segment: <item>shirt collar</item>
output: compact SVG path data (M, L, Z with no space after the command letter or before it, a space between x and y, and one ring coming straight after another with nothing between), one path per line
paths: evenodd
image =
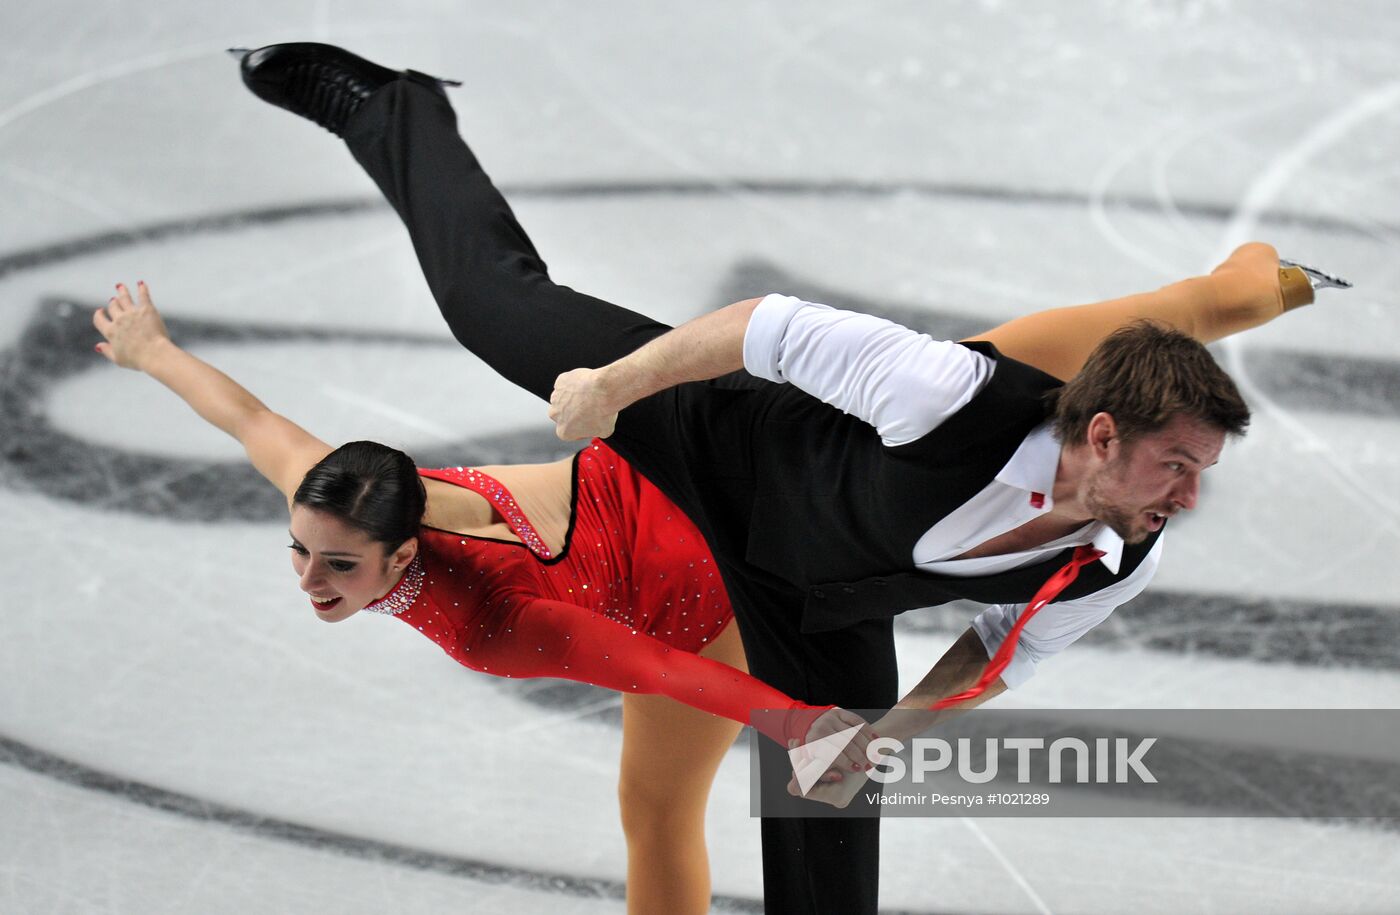
M1046 511L1053 507L1052 493L1060 456L1060 443L1054 438L1051 422L1047 420L1036 428L1026 437L1008 462L997 475L996 481L1023 490L1033 499L1039 497ZM1109 571L1116 575L1119 569L1125 544L1121 536L1104 524L1095 522L1092 545L1105 554L1099 559Z
M1097 523L1098 530L1091 542L1095 548L1102 551L1104 555L1099 560L1113 574L1118 574L1125 543L1121 536L1106 525Z
M1026 437L1008 462L997 475L997 481L1032 493L1040 493L1045 497L1047 509L1051 505L1050 496L1052 492L1059 461L1060 445L1054 438L1050 422L1046 421L1037 427Z

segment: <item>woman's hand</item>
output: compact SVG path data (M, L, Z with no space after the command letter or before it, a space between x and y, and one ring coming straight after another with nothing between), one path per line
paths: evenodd
M130 292L124 284L117 284L117 295L113 297L105 308L98 309L93 315L93 324L107 341L96 345L96 351L119 366L144 371L146 362L151 356L170 341L168 332L150 297L148 288L142 281L137 287L137 301L133 301Z
M868 743L877 736L864 719L852 712L838 708L830 708L811 724L803 740L791 739L788 743L788 755L794 774L787 787L790 794L842 807L847 805L867 779L872 768L866 756Z
M872 767L867 758L867 746L877 735L868 723L856 713L837 707L828 710L813 722L803 741L805 746L828 737L857 728L830 762L827 780L839 780L841 772L859 772L868 770Z

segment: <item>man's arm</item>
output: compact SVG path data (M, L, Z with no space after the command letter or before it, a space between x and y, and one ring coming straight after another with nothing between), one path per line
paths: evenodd
M924 678L881 719L872 725L872 730L879 735L905 740L982 704L1007 690L1007 685L999 678L990 684L982 694L967 700L955 707L936 711L928 711L932 705L943 698L961 693L977 682L988 662L988 653L976 631L969 627L935 664Z
M556 434L565 441L612 435L618 413L631 404L675 385L719 377L744 368L744 338L752 313L762 299L748 299L701 316L650 341L632 353L599 369L577 369L558 376L550 401L549 416L556 424Z
M806 302L788 296L775 295L740 302L690 322L654 340L632 354L598 370L578 370L559 376L549 410L561 438L572 439L611 434L617 413L635 401L675 384L712 378L744 367L755 376L779 383L791 383L819 399L874 426L887 446L916 441L966 404L985 384L992 374L991 360L965 347L932 338L882 318Z
M939 700L962 692L977 682L986 666L1025 609L1026 604L1004 604L988 606L915 688L892 709L890 715L871 726L877 734L906 738L981 704L1011 688L1018 687L1032 677L1039 662L1062 651L1105 620L1120 606L1140 594L1155 575L1164 540L1160 538L1136 569L1125 578L1085 597L1050 604L1028 623L1020 635L1013 661L983 693L952 708L920 715L915 710L928 708Z

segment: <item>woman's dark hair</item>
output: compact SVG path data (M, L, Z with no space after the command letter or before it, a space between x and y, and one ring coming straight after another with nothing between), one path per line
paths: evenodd
M307 472L294 494L293 503L330 514L363 531L372 539L385 545L387 553L411 537L417 536L426 505L426 492L413 461L403 452L375 442L355 441L335 449Z

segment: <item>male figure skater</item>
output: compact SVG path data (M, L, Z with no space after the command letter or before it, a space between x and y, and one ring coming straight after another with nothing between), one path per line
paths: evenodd
M548 400L563 438L601 435L690 515L709 542L731 594L753 674L797 698L855 709L887 709L899 700L891 619L900 612L964 597L991 605L898 707L923 708L974 685L1003 639L1021 650L973 705L1026 678L1037 660L1067 645L1144 587L1155 569L1167 518L1196 504L1200 475L1218 458L1227 436L1242 434L1250 416L1233 383L1191 335L1147 324L1113 335L1068 383L1000 354L991 343L941 343L883 320L775 296L739 302L676 329L553 283L537 252L460 137L439 81L412 71L397 73L326 45L278 45L242 55L244 80L259 97L311 119L341 136L405 222L434 295L457 340L511 381ZM874 913L877 907L878 820L805 816L763 820L765 903L769 913ZM761 749L766 793L783 793L791 771L780 747ZM1007 638L1025 607L1038 596L1056 603L1017 639Z

